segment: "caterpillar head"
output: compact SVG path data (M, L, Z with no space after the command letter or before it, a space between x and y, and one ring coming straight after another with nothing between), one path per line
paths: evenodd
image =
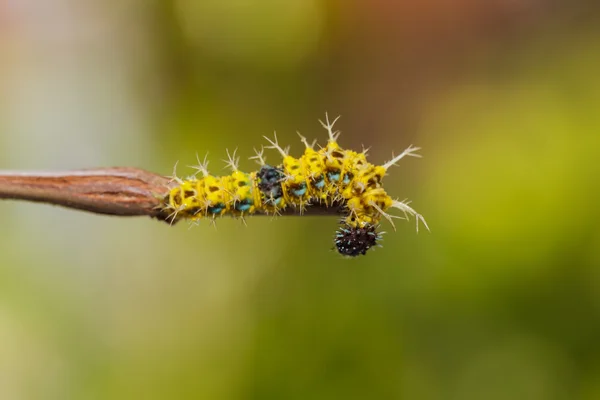
M377 245L377 242L382 239L381 235L377 231L377 225L368 224L363 227L354 227L344 223L336 232L335 243L337 251L342 255L352 257L360 255L365 255L369 249Z

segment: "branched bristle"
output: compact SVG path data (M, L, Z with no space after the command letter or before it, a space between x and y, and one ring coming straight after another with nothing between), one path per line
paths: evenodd
M423 157L421 155L414 153L422 148L410 146L406 149L399 155L395 157L392 155L393 159L389 161L384 164L383 167L386 170L395 165L399 161L406 156L410 156L419 158Z
M237 171L238 170L239 162L240 158L238 157L236 158L237 147L233 152L232 156L230 154L227 148L226 151L228 159L227 160L223 160L226 164L225 168L231 168L233 172Z
M266 157L262 154L264 154L264 148L265 147L261 146L261 150L259 151L254 148L256 155L248 158L251 160L255 160L260 166L264 166L266 163Z
M276 137L276 132L274 132L274 140L269 139L267 136L262 136L272 145L265 148L269 148L277 150L284 158L288 156L289 151L289 147L284 150L284 149L279 146L277 136Z
M429 232L430 230L428 226L428 225L422 215L418 213L406 203L405 202L401 202L397 200L393 200L392 207L396 208L402 211L406 214L407 213L412 215L415 216L416 220L416 229L418 233L419 227L419 222L420 220Z
M301 141L305 146L307 148L313 149L313 147L316 142L316 141L311 145L308 143L306 138L297 131L297 135L299 136Z
M197 173L201 172L204 177L208 176L209 175L208 168L209 161L208 160L208 151L204 157L204 161L200 161L198 153L196 153L196 157L198 164L193 166L189 167L196 170L196 172L194 173L194 177Z
M383 211L375 202L371 202L370 205L378 211L381 215L389 221L395 232L396 228L394 223L393 222L393 218L400 219L404 219L404 218L397 216L389 214Z
M183 184L184 181L177 176L177 168L179 161L177 161L174 166L172 175L167 177L167 178L171 179L169 181L169 183L171 183L175 182L179 184Z
M183 204L178 207L174 208L174 211L166 217L168 222L170 219L170 223L171 227L177 220L177 217L179 213L185 210L185 206Z
M326 123L320 120L319 121L324 128L328 131L329 139L330 142L336 142L341 132L339 131L333 131L334 126L337 121L341 116L336 117L334 121L330 123L329 120L327 112L326 113Z

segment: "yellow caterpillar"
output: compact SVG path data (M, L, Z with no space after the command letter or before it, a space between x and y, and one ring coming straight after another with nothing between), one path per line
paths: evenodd
M209 217L214 222L216 217L230 215L236 218L243 218L257 213L275 215L292 206L301 214L310 206L335 207L343 212L342 226L337 230L335 242L337 250L343 255L354 256L365 253L381 239L377 229L382 218L386 218L394 226L392 218L401 218L387 213L390 208L400 209L407 220L409 215L416 216L417 232L419 220L428 228L424 218L404 202L392 199L383 188L382 181L388 170L406 156L420 157L416 152L419 148L410 146L399 155L381 166L367 162L367 151L357 152L341 148L337 142L340 132L332 130L337 119L330 123L326 113L326 122L320 121L328 133L328 141L325 147L315 149L315 143L309 144L304 136L298 135L305 147L304 154L299 158L291 157L288 148L284 149L278 143L276 135L273 139L265 138L269 143L268 148L275 149L282 157L282 163L274 167L265 162L262 147L253 158L261 166L258 171L247 173L238 170L239 161L234 150L233 155L227 151L228 158L226 162L233 172L229 175L217 177L209 174L207 158L194 167L198 172L188 179L172 178L178 183L163 200L163 208L170 212L172 221L184 218L194 221ZM199 172L202 176L196 177Z

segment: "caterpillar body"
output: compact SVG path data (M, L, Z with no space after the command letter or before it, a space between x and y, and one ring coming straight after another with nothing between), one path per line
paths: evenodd
M260 166L259 170L248 173L238 170L239 160L235 150L225 161L233 173L223 176L209 175L207 159L195 166L196 174L186 179L172 177L176 184L164 198L161 207L170 212L170 220L188 219L194 222L207 218L214 222L217 217L228 215L243 219L256 213L276 215L292 207L302 215L308 207L316 205L327 208L335 208L342 213L341 225L336 233L334 241L338 252L346 256L364 255L372 247L379 245L382 233L377 232L383 217L394 226L392 218L408 219L409 215L416 217L417 231L420 220L429 230L423 217L405 202L391 198L384 189L382 183L387 171L405 156L420 157L416 152L421 149L411 145L399 155L382 165L375 165L367 162L367 149L360 152L341 148L337 142L340 132L333 129L338 117L331 123L326 113L326 122L320 121L328 133L328 142L323 148L315 149L316 142L309 143L306 138L299 134L305 149L301 157L295 158L289 154L289 148L281 148L275 135L273 139L265 137L269 144L266 148L275 149L282 157L282 162L277 165L267 164L261 148L252 159L256 160ZM404 216L388 214L389 209L399 209Z

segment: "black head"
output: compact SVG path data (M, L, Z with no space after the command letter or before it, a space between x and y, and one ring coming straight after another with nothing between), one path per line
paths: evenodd
M381 236L376 231L378 226L374 225L368 225L362 228L356 227L352 227L344 223L336 232L335 244L338 252L343 255L353 257L360 255L365 255L370 248L377 245L377 241L381 240Z

